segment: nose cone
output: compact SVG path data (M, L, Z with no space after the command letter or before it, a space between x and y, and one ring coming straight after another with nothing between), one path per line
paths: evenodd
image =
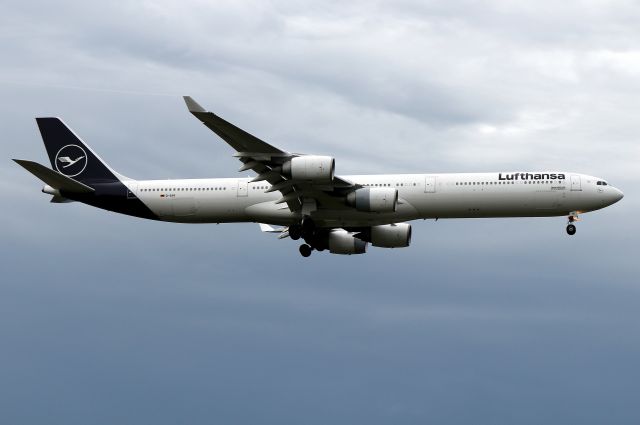
M608 201L612 204L617 202L621 200L624 196L623 192L620 190L616 188L610 187L610 190L607 197L608 197Z
M617 202L621 200L624 196L623 192L620 190L616 188L615 191L615 201L613 202Z

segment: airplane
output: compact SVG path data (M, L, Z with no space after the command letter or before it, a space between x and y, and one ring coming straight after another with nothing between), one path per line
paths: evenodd
M259 222L262 232L277 233L279 237L305 241L298 249L303 257L309 257L313 251L328 251L334 254L364 254L368 247L397 248L410 246L412 229L408 221L423 219L533 217L567 216L566 233L574 236L580 214L610 206L623 198L623 193L602 178L572 172L558 171L422 174L355 175L337 176L334 157L291 153L273 146L206 110L189 96L184 96L188 111L235 150L234 156L241 162L240 173L251 170L257 174L255 178L229 178L162 180L136 180L123 176L112 169L59 118L47 117L35 118L53 169L29 160L13 160L45 183L42 192L53 196L50 202L59 203L76 201L110 211L148 219L184 223Z

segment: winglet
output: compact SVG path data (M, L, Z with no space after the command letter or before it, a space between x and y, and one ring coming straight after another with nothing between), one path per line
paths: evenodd
M190 112L208 112L192 98L189 96L183 96L183 98Z

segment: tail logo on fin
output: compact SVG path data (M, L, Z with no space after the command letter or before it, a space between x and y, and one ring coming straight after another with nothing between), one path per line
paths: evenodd
M73 160L68 157L59 157L58 160L60 162L65 163L68 165L63 165L62 168L66 168L76 163L82 159L86 157L85 156L81 156L74 160Z
M61 148L56 155L55 164L56 170L68 177L73 177L77 176L83 172L87 165L87 154L83 148L74 144L70 144Z

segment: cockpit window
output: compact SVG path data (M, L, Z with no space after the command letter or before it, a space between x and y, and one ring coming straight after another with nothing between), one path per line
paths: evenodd
M600 185L606 186L607 184L608 186L607 182L603 181L596 181L598 182L595 184Z

